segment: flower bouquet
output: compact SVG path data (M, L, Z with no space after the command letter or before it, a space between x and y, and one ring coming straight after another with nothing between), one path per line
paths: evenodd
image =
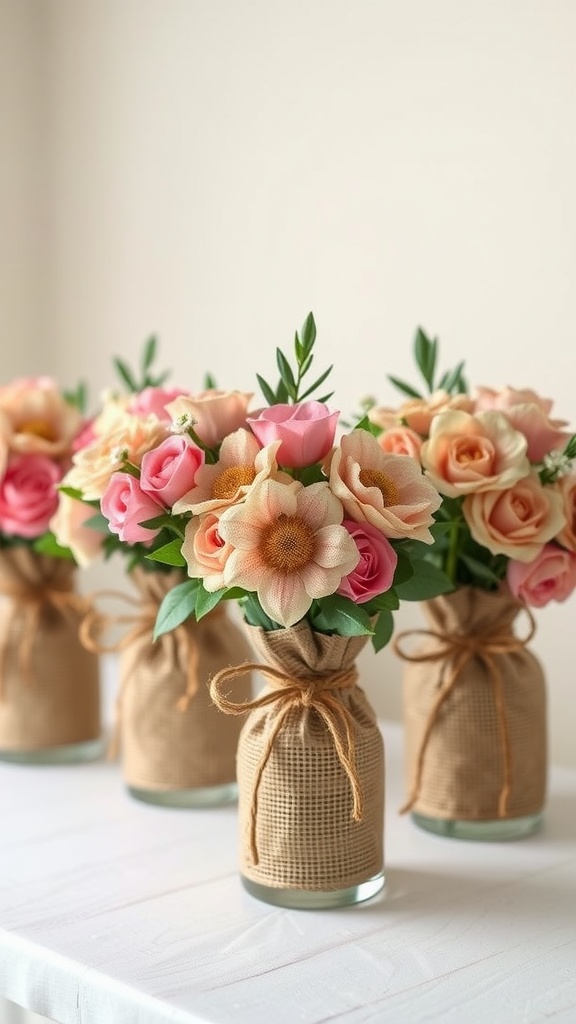
M154 624L163 598L177 591L186 578L179 559L164 561L151 559L155 546L163 548L175 535L165 527L171 505L189 491L204 460L204 450L187 436L172 432L169 406L183 396L203 409L201 431L206 443L216 444L221 434L245 421L248 396L211 389L193 397L179 388L163 388L165 375L157 376L152 371L157 342L152 336L144 346L140 376L119 359L115 364L128 393L109 393L86 441L73 455L73 464L62 483L64 510L58 521L58 540L68 543L79 559L90 555L85 549L86 533L101 537L105 558L118 553L126 558L127 572L138 597L101 593L100 597L118 597L133 604L134 611L121 615L93 614L83 624L83 640L92 651L120 651L120 672L117 727L124 780L132 796L147 802L178 807L218 805L236 799L235 760L239 723L222 719L209 698L208 679L221 667L248 656L249 648L241 630L218 608L198 621L194 614L153 643ZM90 512L88 530L78 530L72 512L79 504ZM126 628L120 641L106 642L105 633L121 624ZM235 686L239 700L251 696L250 679L241 681Z
M389 378L407 397L397 409L370 407L368 417L382 451L400 451L416 460L443 497L432 531L436 541L424 556L448 575L455 590L425 604L431 628L417 653L406 654L402 637L396 638L397 651L408 661L405 673L405 714L410 795L407 806L420 826L443 834L476 838L511 838L528 834L540 825L546 785L546 721L544 677L540 665L526 647L535 627L530 609L568 598L576 584L576 477L570 468L576 453L576 439L561 421L552 417L552 402L527 389L478 387L470 395L462 363L437 380L438 343L419 329L414 342L415 359L424 383L423 393L394 377ZM522 608L528 617L528 636L518 639L512 624Z
M444 574L422 558L419 551L432 541L430 527L441 498L415 461L384 453L370 431L361 426L335 440L339 414L327 405L331 395L314 398L330 368L309 385L304 382L313 362L316 327L311 313L295 337L293 362L278 348L279 384L274 388L258 376L268 407L241 414L225 435L209 432L203 405L183 394L168 406L182 448L198 461L188 493L168 502L164 514L145 523L144 528L172 532L172 541L157 533L147 557L183 567L190 578L166 594L156 622L156 636L164 635L193 615L199 620L226 600L235 599L242 609L249 638L260 660L223 669L212 679L211 692L218 707L231 716L247 715L239 740L238 768L242 879L248 891L269 902L296 907L334 906L370 897L383 886L383 746L374 713L357 681L356 657L370 638L377 651L391 639L393 614L401 598L424 599L451 587ZM228 692L232 680L258 670L267 684L253 701L238 702ZM142 461L140 487L147 472ZM158 453L147 456L158 465Z
M59 484L69 465L74 448L80 443L85 424L83 419L84 389L80 386L74 394L62 395L52 378L20 378L0 388L0 759L39 762L88 760L101 753L100 698L97 659L82 647L77 631L89 604L75 592L76 566L70 551L57 546L51 527L60 514ZM75 509L80 530L87 511L78 505ZM92 534L91 545L99 546L99 538Z

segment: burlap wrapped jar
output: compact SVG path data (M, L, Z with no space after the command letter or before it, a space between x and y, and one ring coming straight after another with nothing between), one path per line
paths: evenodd
M466 586L425 603L424 610L430 627L420 647L410 654L406 652L405 634L395 640L396 648L406 660L403 684L406 763L410 796L406 807L420 826L442 834L466 838L505 839L529 834L539 826L546 793L547 753L545 680L539 662L525 646L533 631L533 620L528 638L522 640L514 634L514 621L522 608L503 584L497 593Z
M268 685L249 708L236 706L227 696L229 680L235 676L233 669L214 679L210 690L219 707L230 714L249 712L241 733L238 750L240 862L243 885L255 896L273 904L307 908L337 906L374 896L384 885L383 860L384 766L383 742L373 710L356 681L355 661L367 638L330 636L314 632L305 620L290 628L269 632L257 627L247 627L249 638L263 662L246 667L263 673Z
M222 604L198 622L192 619L153 642L153 629L160 603L167 591L186 578L181 572L144 571L138 567L130 574L142 600L138 624L122 646L120 658L120 682L119 729L122 769L125 782L134 796L150 802L179 806L215 805L237 799L236 753L240 724L221 715L209 697L209 680L219 669L249 657L250 651L242 629L232 622ZM234 694L237 700L249 700L252 694L251 678L246 678L235 683Z
M92 759L102 753L99 668L97 655L84 649L79 639L79 625L88 608L88 602L75 592L76 566L69 560L38 555L25 545L1 549L0 554L0 758L13 761L46 762L79 761Z

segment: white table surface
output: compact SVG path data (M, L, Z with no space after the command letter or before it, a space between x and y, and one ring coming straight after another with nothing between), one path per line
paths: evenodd
M284 1024L457 1022L461 1024L527 1024L552 1020L557 1024L576 1023L576 771L553 769L545 826L540 834L517 842L483 844L446 839L423 833L397 811L403 795L400 726L383 723L387 755L386 888L379 898L354 907L320 912L281 910L253 899L242 889L237 872L236 809L172 810L137 803L126 794L117 765L102 763L78 766L38 767L0 764L0 995L65 1024L229 1024Z

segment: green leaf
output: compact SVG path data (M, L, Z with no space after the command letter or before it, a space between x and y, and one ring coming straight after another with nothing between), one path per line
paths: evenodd
M281 378L290 397L295 400L297 395L296 382L291 368L286 358L280 349L276 348L276 359Z
M496 573L487 565L483 562L469 555L461 553L459 558L476 580L494 585L499 583L500 579Z
M35 552L57 558L62 558L74 561L74 557L72 551L67 547L60 545L57 541L55 535L51 532L47 532L33 542L32 547Z
M212 593L208 592L200 580L196 598L195 609L195 616L198 622L204 616L214 609L227 592L225 588Z
M466 361L461 361L454 369L446 373L442 378L441 387L449 393L466 391L466 386L462 376L462 372Z
M303 394L299 396L299 401L301 401L308 397L315 389L321 385L333 369L333 365L332 363Z
M387 375L387 379L399 390L410 397L415 398L420 398L424 397L420 393L410 385L391 375Z
M332 633L343 636L372 635L373 631L369 614L360 606L356 605L348 598L338 595L331 595L316 602L319 611L313 614L313 627L321 632Z
M82 491L66 485L58 486L58 490L62 493L74 499L74 500L83 501Z
M302 327L300 335L305 356L309 354L315 342L317 333L313 314L310 311Z
M372 642L374 649L377 652L384 648L389 642L392 636L394 628L394 619L391 611L387 610L382 610L378 616L375 624Z
M86 520L82 525L89 528L107 535L111 532L109 526L109 522L101 512L98 512Z
M147 529L153 530L165 528L171 529L177 532L174 523L174 517L173 517L167 513L162 514L141 522L139 525Z
M258 374L256 374L257 380L265 399L269 405L274 405L277 401L276 394L267 382Z
M398 596L395 589L391 589L365 603L362 607L369 611L370 615L379 612L388 610L393 611L398 610L400 603Z
M249 594L244 598L240 599L240 604L243 610L246 621L251 625L260 627L267 631L273 631L281 628L279 624L274 622L263 610L255 594Z
M156 353L157 344L157 340L156 336L152 335L147 340L145 343L142 356L142 370L144 376L154 361Z
M402 583L395 584L395 588L400 600L417 601L427 600L441 594L454 590L454 585L447 575L440 569L428 561L424 560L413 561L413 574L411 578Z
M181 552L182 540L177 538L150 552L146 557L150 560L177 567L182 567L187 564Z
M437 340L430 341L422 329L418 327L414 342L414 349L415 359L418 367L431 392L433 391L433 382L436 364L437 348Z
M315 400L322 404L326 404L332 396L333 396L334 392L331 392L318 398Z
M208 371L204 377L204 390L213 390L217 388L217 384L215 379Z
M162 635L178 627L195 612L196 597L199 584L198 580L190 579L170 589L161 602L157 616L154 631L154 641Z
M121 379L130 392L137 392L139 389L137 384L128 366L119 358L114 358L113 361L117 372Z
M285 384L281 379L278 385L274 404L285 404L288 402L289 394Z
M380 436L382 429L378 426L369 420L368 416L363 416L355 425L354 429L359 429L364 430L376 437Z
M392 543L397 555L397 564L394 576L393 586L396 590L398 585L411 579L414 573L413 567L411 559L407 556L401 548L396 547Z

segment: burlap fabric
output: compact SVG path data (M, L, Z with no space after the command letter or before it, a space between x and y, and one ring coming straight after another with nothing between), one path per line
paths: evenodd
M247 658L250 652L242 629L233 623L222 605L198 622L191 620L153 642L153 627L160 602L169 589L186 578L182 573L146 572L136 567L131 575L142 599L140 628L136 628L120 654L120 688L119 727L123 776L129 787L158 791L191 789L223 785L234 781L236 776L235 762L240 723L224 716L214 707L209 694L209 680L219 669ZM234 692L238 700L250 699L252 692L251 679L247 678L236 682Z
M513 631L514 621L522 607L503 585L497 593L466 586L423 604L430 627L421 646L407 655L406 634L395 641L406 660L403 680L406 768L410 797L405 808L436 818L475 821L515 818L540 811L545 801L547 756L545 679L539 663Z
M362 690L356 684L355 661L367 638L361 637L344 638L316 633L304 621L291 628L268 632L256 627L247 627L250 641L269 670L269 684L255 702L243 726L238 749L240 857L242 875L257 883L271 887L316 891L333 891L357 885L380 873L383 868L384 748L374 713ZM218 697L226 690L225 679L212 681L212 694L224 710L235 710L228 702Z
M71 561L35 554L29 547L17 546L0 550L0 750L25 752L97 740L101 734L99 669L97 656L84 649L79 639L79 625L89 603L75 592L76 566Z

